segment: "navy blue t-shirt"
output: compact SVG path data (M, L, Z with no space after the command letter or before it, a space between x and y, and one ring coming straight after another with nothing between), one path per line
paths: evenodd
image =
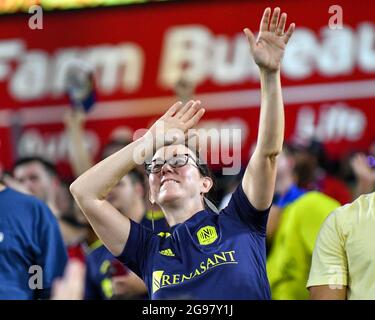
M253 207L248 200L240 184L234 193L227 207L217 214L209 210L202 210L183 223L174 226L171 230L171 235L159 236L138 224L131 221L131 226L129 238L123 252L118 258L143 279L148 287L149 295L153 299L270 299L270 290L266 272L266 226L269 209L260 212Z
M31 196L23 194L9 188L0 192L0 299L28 299L49 298L52 283L56 277L62 277L67 260L67 253L62 238L58 224L50 209L41 201ZM30 289L29 282L35 285L39 283L36 277L42 269L42 283L43 289Z
M88 254L86 261L87 270L86 271L85 294L85 299L90 300L102 300L111 299L113 295L110 271L112 265L116 259L106 247L98 240L96 247ZM163 215L158 212L156 212L154 219L154 224L155 232L159 233L162 232L166 232L169 228ZM152 229L152 214L148 212L140 223L147 228ZM137 297L143 299L147 297Z

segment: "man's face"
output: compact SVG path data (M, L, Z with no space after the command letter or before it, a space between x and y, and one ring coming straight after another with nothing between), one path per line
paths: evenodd
M40 199L46 202L50 199L49 195L53 188L53 178L41 164L37 162L30 162L30 163L19 165L14 171L14 177L26 188L35 196Z

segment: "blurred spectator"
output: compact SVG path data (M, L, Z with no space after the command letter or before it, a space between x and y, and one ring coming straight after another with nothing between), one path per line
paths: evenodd
M295 171L297 178L297 185L301 188L308 190L314 190L319 191L337 200L342 204L345 204L350 202L352 198L350 190L343 181L331 175L328 171L329 166L324 147L322 143L316 140L301 140L293 139L289 145L289 146L293 153L296 162Z
M56 199L59 188L59 179L54 165L48 161L38 156L33 156L31 157L25 157L17 160L14 165L13 171L15 179L20 183L20 185L33 195L45 202L52 211L56 217L60 217L61 213L56 204Z
M291 204L299 198L305 193L305 190L300 188L296 185L296 177L294 172L295 162L293 157L286 146L284 146L282 151L278 157L277 166L277 171L275 187L275 194L273 204L270 211L267 224L267 237L268 245L271 245L273 239L277 231L282 216L282 212Z
M357 199L360 195L370 193L375 190L375 139L370 144L366 152L359 150L353 150L349 153L344 156L340 158L340 175L346 182L352 190L352 200Z
M56 196L55 202L59 212L61 212L61 216L64 217L68 217L72 215L72 212L74 204L75 203L70 193L68 184L64 181L59 181L59 187Z
M58 225L55 217L47 206L41 201L29 195L17 192L0 182L0 295L0 299L44 299L49 298L52 282L62 275L67 259L67 255Z
M374 253L375 233L375 221L374 217L375 197L375 193L360 196L360 197L352 203L339 208L332 213L326 220L321 227L314 249L310 273L307 285L309 288L312 299L340 299L361 300L359 299L371 300L375 299L375 257Z
M319 192L311 191L303 195L286 207L283 211L281 219L267 262L267 271L271 289L272 299L279 300L293 300L308 299L308 292L306 289L306 284L310 268L312 254L316 238L320 227L326 217L335 209L340 205L337 201Z
M369 193L374 191L375 187L375 156L366 156L365 154L359 153L355 154L351 161L351 166L353 171L356 178L356 183L353 192L353 199L357 199L360 195Z
M34 196L45 202L57 218L64 241L68 248L69 253L70 251L70 246L74 247L84 239L87 231L78 223L73 219L66 218L66 216L60 210L56 201L58 193L61 192L61 183L54 165L41 157L35 156L33 157L28 157L17 160L14 166L14 174L16 181L12 183L14 187L17 183L20 188L18 190L22 192L25 189ZM71 207L73 207L73 199L69 199Z

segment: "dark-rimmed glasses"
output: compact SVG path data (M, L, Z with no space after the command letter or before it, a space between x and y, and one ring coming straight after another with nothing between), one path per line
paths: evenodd
M175 155L169 159L167 160L159 159L155 159L148 163L145 163L145 168L148 174L155 173L159 173L162 169L166 162L167 163L173 168L179 168L184 166L189 163L188 162L190 157L194 162L195 164L194 166L198 168L200 172L201 171L199 167L199 160L200 159L196 160L189 154L178 154L180 155Z

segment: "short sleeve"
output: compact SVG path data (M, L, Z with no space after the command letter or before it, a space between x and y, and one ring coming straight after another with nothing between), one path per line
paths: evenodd
M227 207L221 212L240 219L242 223L246 224L252 231L260 234L264 237L266 234L266 226L268 218L268 215L270 208L262 211L255 209L249 201L247 197L242 188L242 183L240 183L232 195Z
M337 217L338 209L328 216L322 226L317 239L313 253L312 262L307 287L323 285L328 285L338 287L348 285L348 272L347 259L344 246L344 240Z
M126 265L135 273L140 277L143 278L144 271L148 254L150 253L150 247L152 239L158 237L154 237L154 233L150 230L135 222L131 220L131 224L129 237L127 242L122 253L116 258L120 261Z

